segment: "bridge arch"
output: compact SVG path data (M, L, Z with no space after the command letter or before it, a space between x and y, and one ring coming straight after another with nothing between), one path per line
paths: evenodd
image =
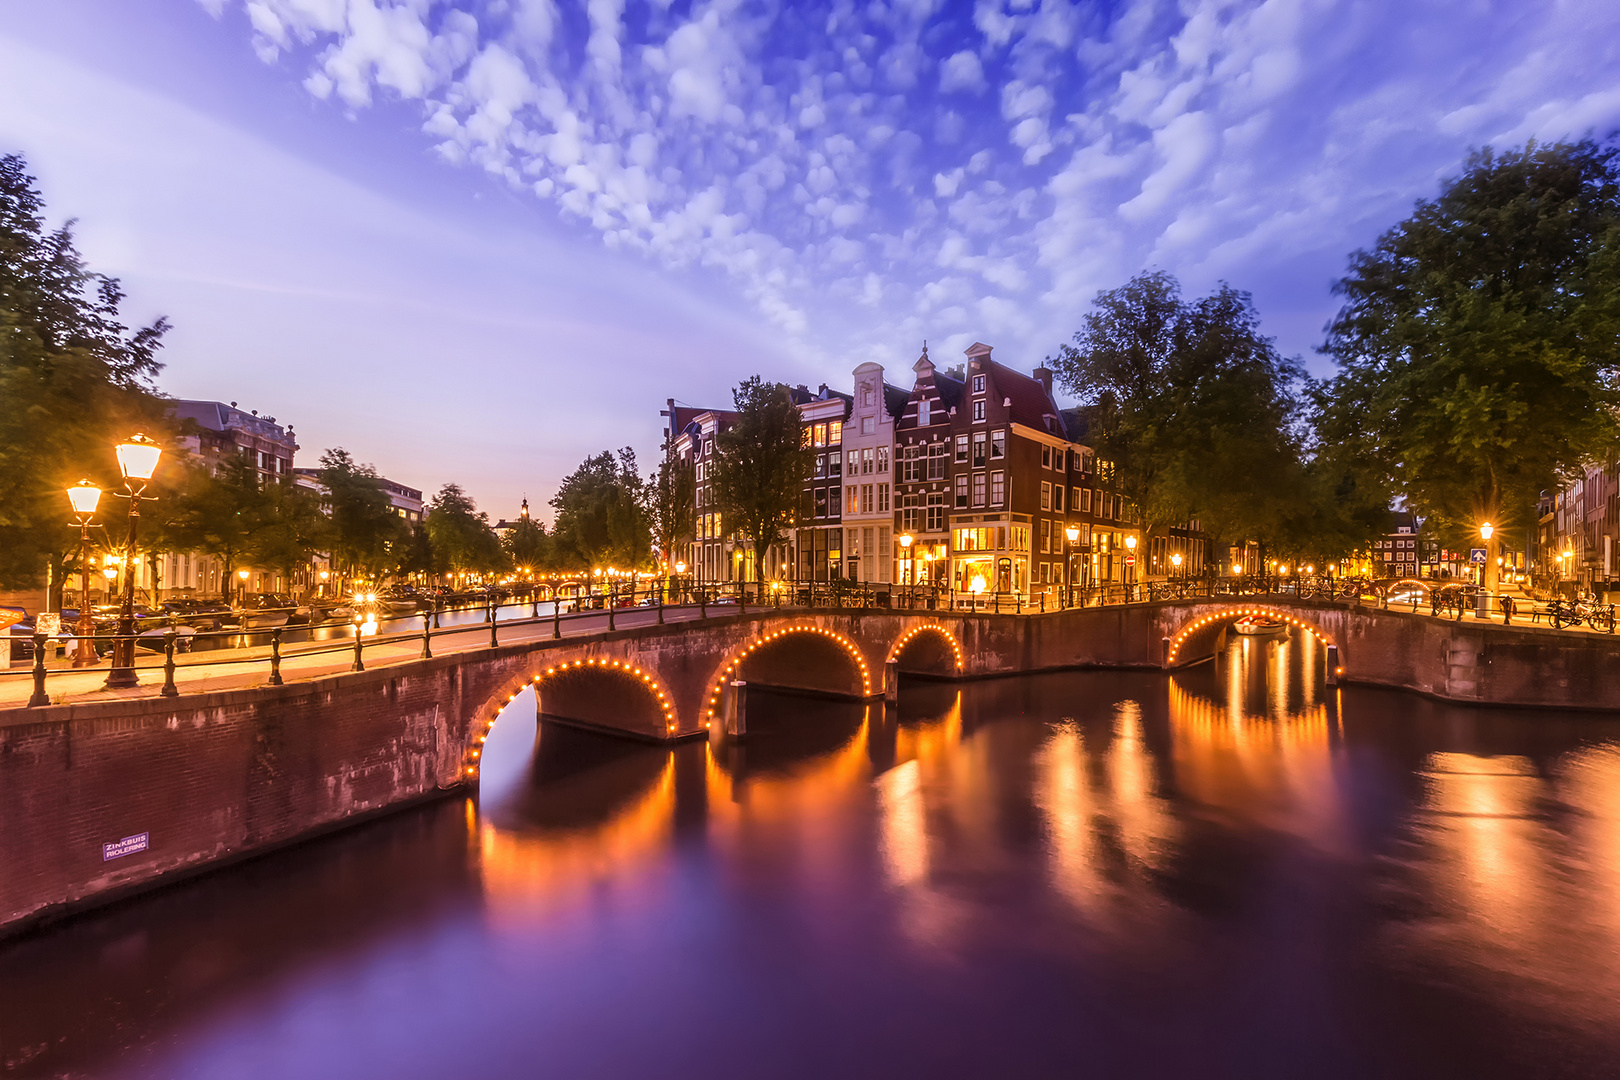
M744 667L765 667L755 673L759 685L782 689L834 694L841 697L873 697L871 670L862 651L851 639L840 632L812 624L796 624L768 631L731 652L719 666L709 682L709 693L704 705L705 726L721 713L721 695L728 680L749 674ZM794 638L825 646L809 665L802 664L783 648ZM850 669L835 676L823 669L818 671L813 661L837 652L847 658ZM786 674L787 664L797 669L793 675Z
M1337 644L1332 637L1319 623L1309 620L1282 606L1259 603L1238 603L1220 606L1217 610L1205 612L1183 624L1171 639L1165 660L1167 666L1175 666L1190 647L1202 639L1203 632L1211 632L1220 625L1251 615L1273 618L1318 636L1329 645Z
M610 657L584 657L558 661L508 684L504 693L497 693L479 711L469 729L469 743L464 752L463 774L470 780L477 780L483 747L496 720L524 689L535 689L541 715L590 726L611 727L619 731L634 731L655 739L674 738L679 726L674 700L668 690L653 673L629 661ZM596 722L600 710L620 710L613 725Z
M902 670L908 673L952 677L960 674L964 665L963 652L959 642L944 626L933 623L923 623L907 629L891 646L886 657L886 662L900 662Z

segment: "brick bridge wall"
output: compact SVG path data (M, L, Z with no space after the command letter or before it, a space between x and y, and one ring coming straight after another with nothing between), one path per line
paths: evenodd
M700 735L719 704L718 687L729 679L850 696L882 694L894 659L901 671L938 676L981 677L1080 667L1162 666L1171 642L1176 665L1212 654L1239 607L1278 610L1316 629L1339 649L1345 679L1404 687L1456 700L1620 709L1620 681L1605 675L1620 652L1612 638L1447 624L1402 613L1299 603L1282 605L1197 602L1094 609L1030 616L857 612L760 613L463 653L285 686L184 696L0 711L0 933L232 858L248 855L475 782L482 737L502 707L526 686L535 686L541 712L653 740ZM103 844L144 833L148 848L103 861Z

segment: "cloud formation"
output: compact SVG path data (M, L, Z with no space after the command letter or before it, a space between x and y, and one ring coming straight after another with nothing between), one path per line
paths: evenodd
M1348 252L1400 217L1474 146L1603 133L1620 124L1620 73L1605 43L1620 34L1620 7L1527 2L1485 18L1392 0L1347 4L1318 0L1128 0L1111 6L1051 0L795 4L719 0L627 6L622 0L499 0L461 5L416 0L199 0L223 18L240 19L262 61L282 66L314 96L360 115L383 99L413 103L436 154L540 198L607 245L674 270L718 274L782 333L838 363L898 358L924 336L949 343L983 336L1041 355L1072 331L1090 296L1151 264L1174 270L1199 289L1222 277L1258 293L1263 312L1279 312L1284 347L1307 348L1329 307L1327 285Z

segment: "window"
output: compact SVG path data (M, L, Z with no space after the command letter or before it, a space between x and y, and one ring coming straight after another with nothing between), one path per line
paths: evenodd
M997 430L991 433L990 452L991 459L999 459L1005 457L1005 430Z
M1044 480L1041 485L1041 509L1049 512L1052 508L1052 484Z
M843 426L842 421L831 421L828 426L828 445L836 445L841 443L842 431Z
M1082 513L1090 513L1092 510L1092 501L1093 489L1086 488L1080 490L1080 508Z
M1052 468L1052 448L1048 446L1043 445L1041 449L1041 464L1042 468Z
M887 446L879 446L876 450L876 471L881 474L885 474L889 472L889 464L890 448Z
M884 483L877 484L877 502L876 511L880 513L886 513L890 512L890 489L888 484Z
M829 516L838 517L842 515L842 490L839 486L828 489L829 501L829 506L828 510Z
M869 475L873 472L874 460L874 452L872 448L866 448L861 451L861 468L860 470L863 475Z
M944 480L946 468L946 444L941 441L930 444L927 473L927 480L932 481Z
M978 399L973 402L972 409L972 419L975 424L986 421L986 402L982 399Z
M839 452L835 451L827 455L828 472L828 476L835 477L842 475L842 461L843 455Z
M853 476L858 475L860 454L858 450L851 450L847 452L847 470L846 475Z
M817 479L824 478L827 474L827 457L824 453L816 456L813 477Z
M961 473L955 477L955 507L965 509L968 505L968 483L969 479L967 473Z
M1077 487L1070 490L1070 508L1071 512L1081 512L1082 496L1082 489Z
M847 488L847 504L849 513L854 514L859 512L859 503L857 497L857 487L852 485Z
M827 516L827 510L828 502L825 488L816 488L814 491L814 516L819 518Z
M972 495L974 507L984 507L986 500L986 475L982 472L973 473Z
M973 435L973 468L984 468L986 464L986 450L987 442L985 433L980 432Z
M964 434L956 436L955 441L955 461L959 463L964 463L967 461L969 445L969 436Z
M804 425L801 430L801 445L805 447L809 447L813 445L814 430L813 425ZM702 446L700 442L697 449L697 453L701 458L702 452Z
M905 447L902 452L902 482L918 482L921 478L920 463L917 459L921 448L913 445Z
M981 394L985 392L986 388L986 378L983 374L973 376L972 383L972 392L976 394Z
M869 436L875 434L876 424L876 418L871 416L861 417L860 426L860 431L863 436Z
M1060 484L1055 484L1053 491L1053 510L1058 513L1064 513L1064 502L1065 490L1064 486Z
M861 489L858 510L852 506L851 512L870 513L874 512L873 495L873 484L864 484Z
M827 432L827 425L823 423L813 425L813 444L817 447L824 447L828 445Z
M863 407L871 407L875 402L875 392L873 388L869 386L863 386L861 403Z
M927 532L941 532L945 530L945 496L942 492L927 495L926 518L925 524Z
M1050 543L1051 521L1048 519L1042 519L1040 523L1039 533L1040 537L1040 551L1043 553L1050 553Z
M902 522L902 529L906 532L916 532L920 529L919 515L920 497L915 495L907 495L902 498L901 510Z
M1005 473L1001 471L991 472L990 489L990 499L991 505L1000 506L1005 502Z
M930 399L924 398L919 400L918 407L918 418L917 423L919 427L926 427L930 425L932 421L931 416L931 403Z

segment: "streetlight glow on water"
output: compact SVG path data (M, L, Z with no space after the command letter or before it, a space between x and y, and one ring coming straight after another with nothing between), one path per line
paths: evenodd
M1298 627L1269 637L1236 635L1218 660L1174 673L1076 672L960 684L906 683L894 707L751 693L745 742L645 747L535 720L546 690L518 692L481 743L479 796L440 802L84 916L0 949L0 1060L21 1075L284 1078L609 1076L1098 1075L1233 1077L1607 1076L1620 1047L1620 724L1591 718L1451 707L1399 692L1324 688L1325 639Z

